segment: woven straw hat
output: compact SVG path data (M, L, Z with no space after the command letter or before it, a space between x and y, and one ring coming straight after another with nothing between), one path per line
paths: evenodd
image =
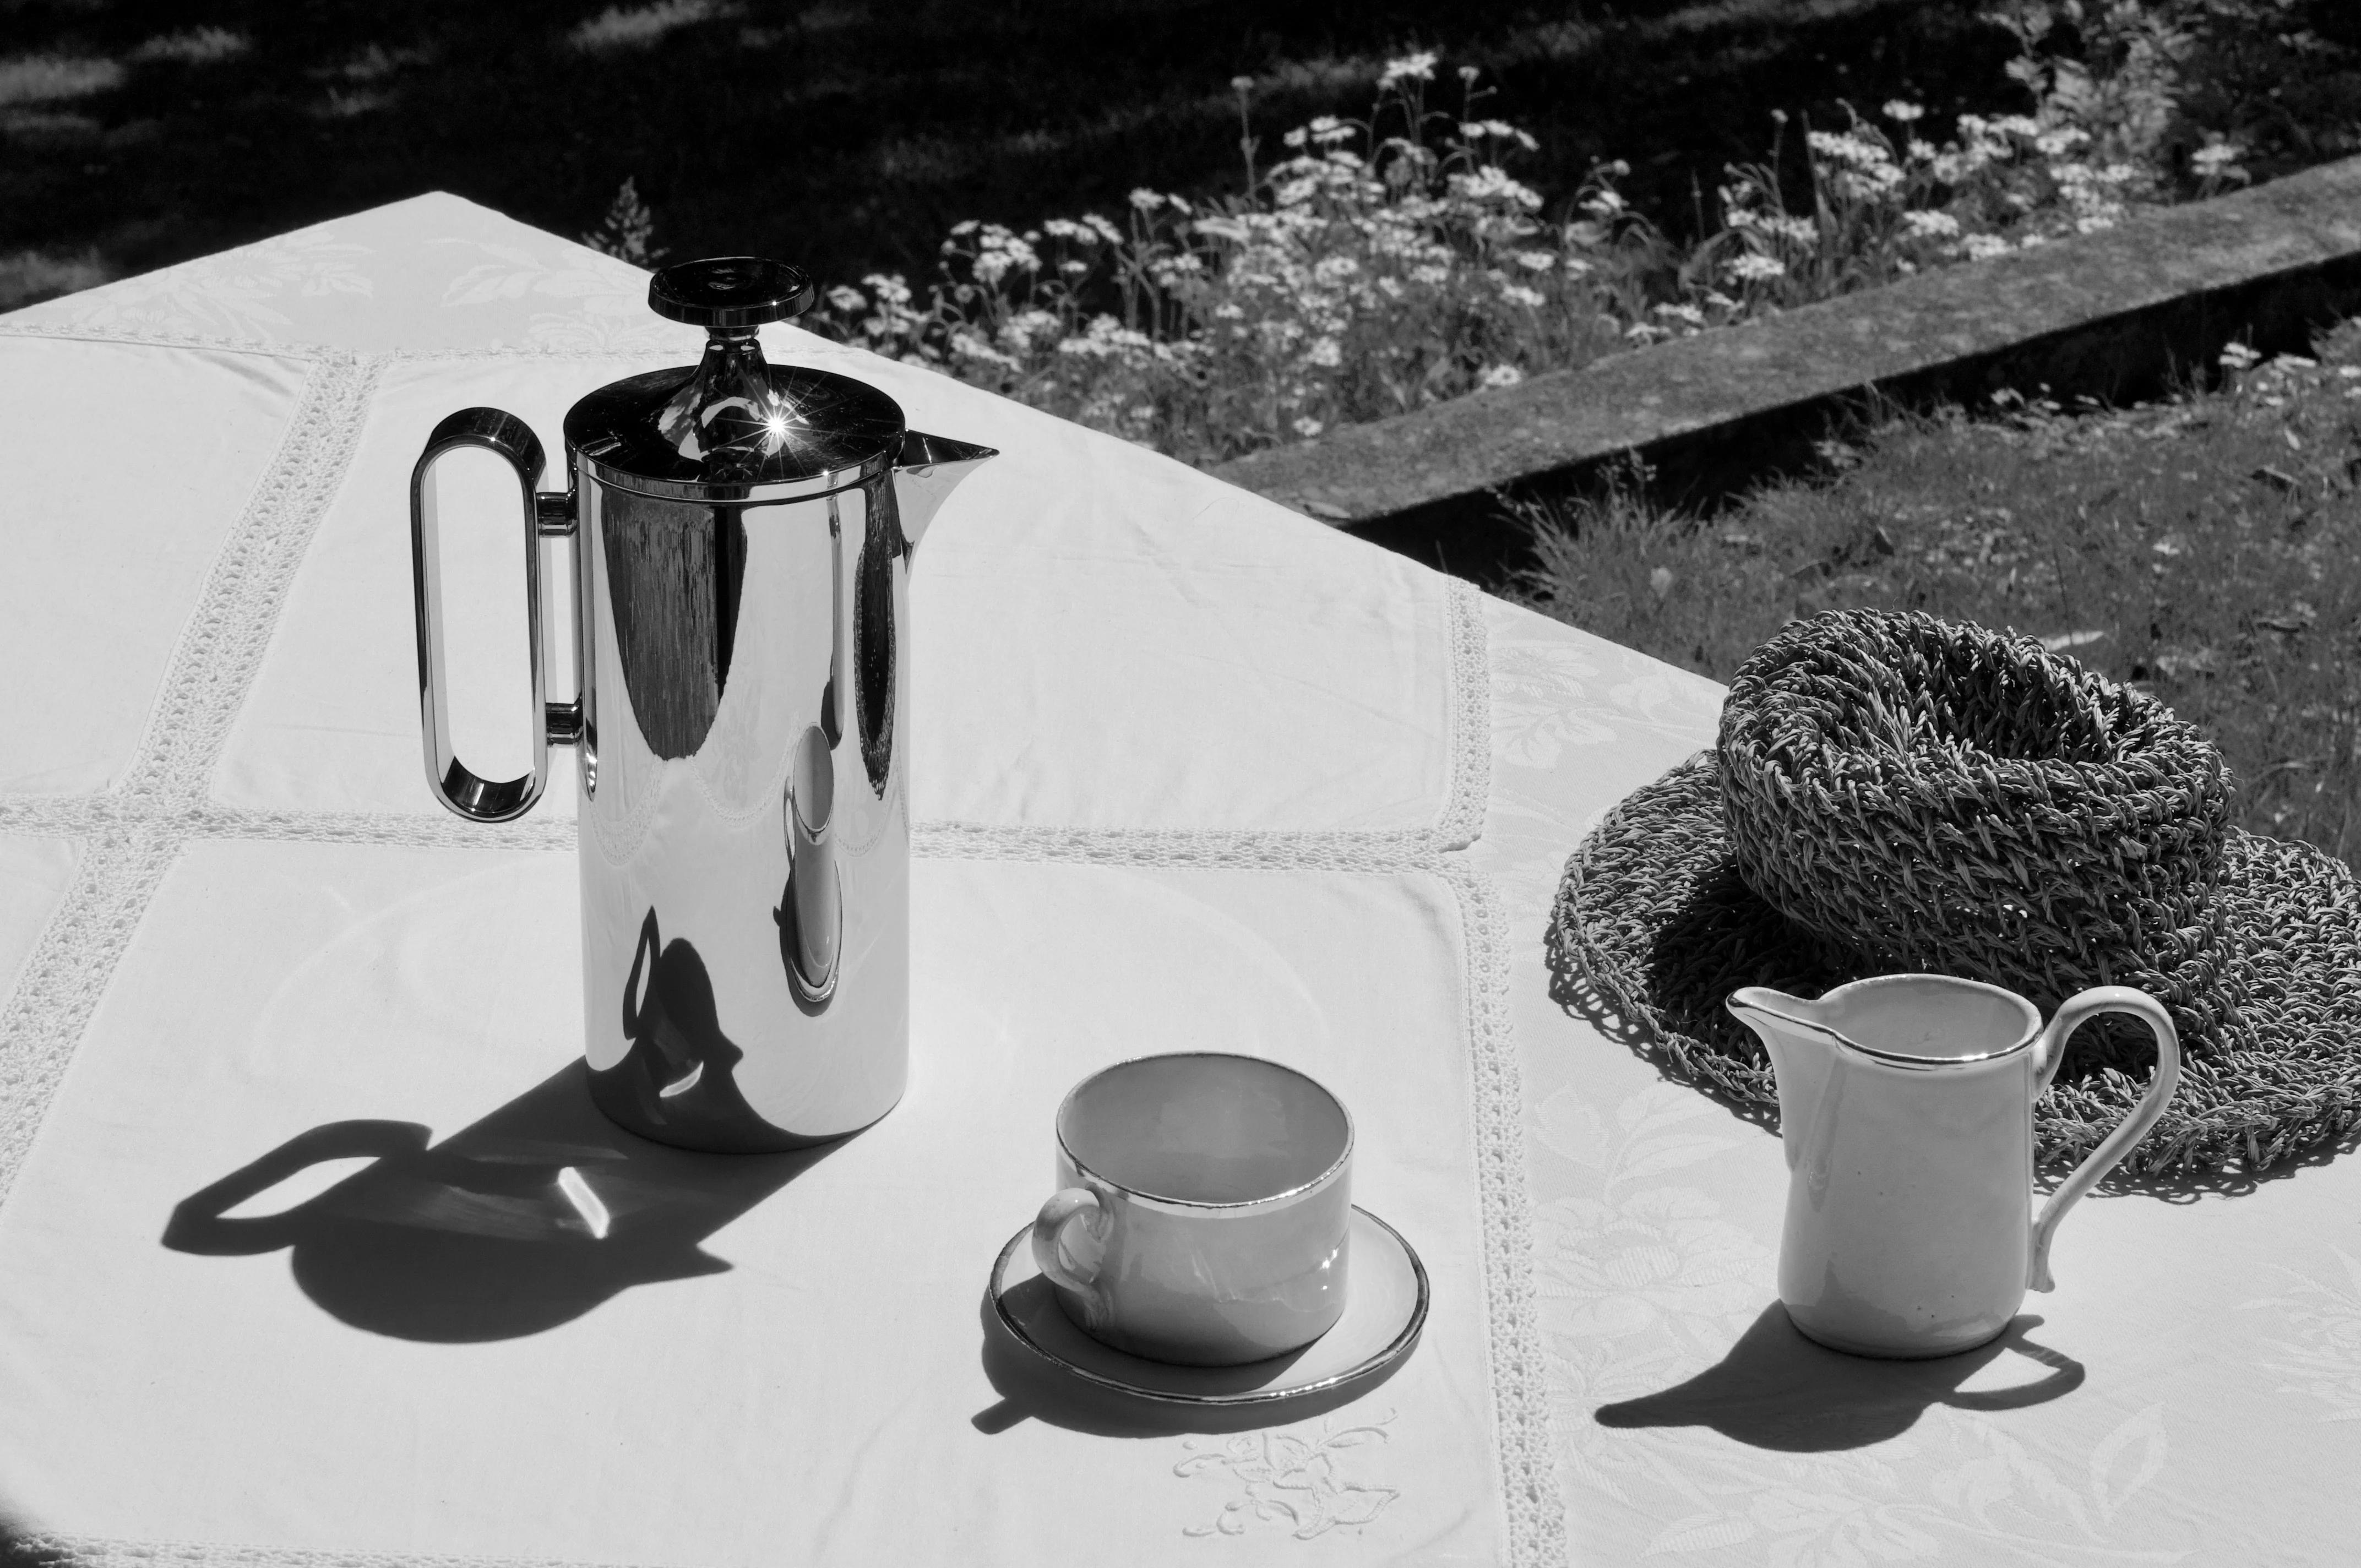
M2020 638L1916 614L1845 610L1791 624L1752 654L1730 685L1716 745L1628 798L1575 850L1560 890L1551 937L1554 963L1587 981L1598 1006L1638 1027L1669 1072L1774 1116L1776 1090L1761 1046L1722 1006L1730 991L1757 983L1810 995L1868 974L1918 970L1986 981L2021 992L2045 1012L2092 984L2132 984L2164 1002L2181 1033L2185 1075L2168 1113L2122 1168L2149 1177L2264 1168L2361 1125L2361 888L2346 865L2307 845L2251 835L2230 825L2234 784L2216 748L2159 702ZM2078 1161L2125 1115L2147 1088L2154 1047L2137 1025L2098 1019L2077 1032L2058 1080L2035 1110L2043 1163Z

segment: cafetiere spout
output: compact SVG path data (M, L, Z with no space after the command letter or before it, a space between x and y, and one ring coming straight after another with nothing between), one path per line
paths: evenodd
M916 546L948 497L982 463L999 455L996 449L913 431L906 433L895 470L894 484L901 530L907 546Z

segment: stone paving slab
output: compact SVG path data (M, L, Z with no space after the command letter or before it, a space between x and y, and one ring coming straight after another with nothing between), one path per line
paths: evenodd
M1502 516L1495 494L1543 480L1576 481L1625 454L1638 453L1679 493L1728 492L1799 462L1833 419L1874 394L1908 403L1977 397L2003 386L2128 401L2213 363L2224 343L2244 337L2264 350L2300 348L2315 327L2361 308L2361 157L2206 202L2144 212L2115 228L1982 263L1953 267L1769 318L1625 354L1236 460L1213 471L1221 477L1466 576L1495 578L1522 556L1523 538Z

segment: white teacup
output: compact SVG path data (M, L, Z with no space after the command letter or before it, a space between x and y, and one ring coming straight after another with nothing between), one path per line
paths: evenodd
M1135 1355L1182 1365L1231 1365L1266 1359L1309 1344L1336 1322L1345 1302L1352 1121L1340 1101L1309 1076L1258 1058L1208 1052L1148 1057L1115 1065L1082 1081L1066 1097L1057 1115L1059 1190L1043 1206L1033 1226L1033 1254L1070 1320L1095 1338Z

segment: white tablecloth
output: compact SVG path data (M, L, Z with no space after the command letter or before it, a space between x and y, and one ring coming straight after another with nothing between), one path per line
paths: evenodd
M1710 738L1714 686L1541 620L1152 455L920 371L773 327L772 356L844 369L886 387L921 429L1000 447L928 536L915 576L913 1081L887 1120L813 1162L669 1156L609 1131L581 1097L571 780L518 825L474 828L431 803L419 767L403 487L428 427L474 402L522 413L556 453L563 409L595 385L693 356L698 334L649 316L635 270L449 197L429 196L0 318L0 1511L20 1540L88 1562L588 1562L709 1568L784 1562L1887 1563L2345 1562L2361 1551L2361 1164L2348 1157L2226 1197L2092 1199L2061 1234L2058 1290L1995 1352L1910 1367L1847 1361L1796 1342L1773 1303L1783 1168L1775 1139L1681 1087L1552 995L1541 936L1563 856L1604 808ZM1362 1126L1356 1196L1411 1239L1434 1279L1426 1338L1396 1375L1347 1400L1224 1422L1083 1396L993 1332L982 1295L992 1256L1047 1192L1051 1109L1071 1081L1112 1058L1193 1045L1240 1047L1305 1065L1344 1093ZM512 522L495 511L454 568L463 743L486 774L521 752ZM562 1164L605 1186L618 1222L606 1242L572 1233L548 1178Z

